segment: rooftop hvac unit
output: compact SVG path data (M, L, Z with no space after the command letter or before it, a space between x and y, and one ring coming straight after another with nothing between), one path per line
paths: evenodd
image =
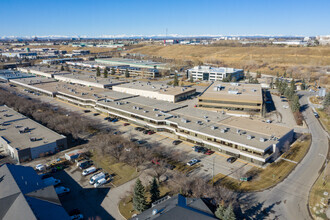
M241 130L239 129L238 128L236 133L239 134L240 134Z
M250 140L252 139L252 136L251 135L247 135L247 139Z
M160 117L162 115L158 114L154 114L157 116L155 117Z
M210 120L206 119L205 118L205 122L210 122Z
M188 123L188 120L183 118L180 120L184 123Z
M259 141L261 142L265 142L267 140L263 138L260 138Z
M153 111L158 111L158 109L154 108Z
M216 130L218 128L215 126L211 126L212 131L213 130Z
M149 112L145 110L142 112L147 113Z
M204 116L205 119L209 118L207 117L209 116Z

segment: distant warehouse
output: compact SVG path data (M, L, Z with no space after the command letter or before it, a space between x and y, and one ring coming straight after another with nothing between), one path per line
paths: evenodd
M0 106L0 145L5 151L9 155L18 163L35 159L40 157L55 153L60 150L67 149L67 141L66 137L55 132L45 127L23 115L6 106Z
M262 115L263 104L262 91L260 84L253 84L231 83L222 83L209 87L198 99L198 107L208 110L220 112L225 112L234 115L244 115L248 116L253 114L254 115Z
M242 69L238 69L222 67L218 68L207 66L195 66L194 68L190 69L187 70L187 76L189 79L191 75L194 81L198 80L213 81L224 81L222 80L227 79L230 81L236 81L244 77L244 72Z

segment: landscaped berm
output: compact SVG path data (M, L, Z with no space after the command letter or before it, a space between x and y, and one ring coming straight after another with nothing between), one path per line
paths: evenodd
M275 185L281 181L290 174L290 173L295 167L304 157L308 151L311 143L311 138L310 134L304 134L292 145L289 151L282 155L280 159L276 162L274 162L265 168L264 169L258 168L252 168L246 175L249 181L240 181L224 175L223 174L219 174L215 176L214 181L215 184L220 184L230 189L241 191L250 191L263 190L271 187ZM288 159L283 161L283 158Z

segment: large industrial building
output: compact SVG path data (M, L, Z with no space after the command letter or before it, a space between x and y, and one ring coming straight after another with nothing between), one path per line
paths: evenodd
M137 95L159 100L166 101L174 103L183 100L196 93L196 89L195 88L187 87L177 87L169 86L165 84L147 82L143 82L137 81L136 82L128 83L120 85L114 86L112 88L114 91L126 93L134 95Z
M254 115L262 115L263 105L263 98L262 89L260 84L253 84L231 83L222 83L220 84L214 84L207 89L198 99L198 107L209 110L213 111L222 112L224 111L230 114L237 115L243 115L247 116Z
M18 164L22 162L32 160L43 156L50 155L59 151L67 148L67 141L66 137L55 132L47 128L23 115L6 106L0 106L0 145L8 155L10 155Z
M1 53L2 56L9 57L16 57L22 59L24 58L35 59L37 58L37 54L36 52L32 52L18 51L15 51L11 52L5 52Z
M8 82L8 81L12 79L29 78L34 77L34 76L29 74L25 74L21 72L12 70L8 70L7 69L3 70L0 70L0 81Z
M157 131L169 132L174 134L180 139L185 140L198 145L202 145L213 149L228 155L235 156L244 160L260 165L264 164L278 156L278 153L286 143L292 143L294 133L293 129L273 124L263 122L244 117L237 117L231 116L225 112L216 113L200 108L193 108L186 105L173 103L168 100L164 101L159 99L143 97L143 95L124 93L107 89L91 87L63 82L46 82L28 86L30 90L33 85L37 91L47 90L58 98L80 106L91 108L122 120ZM153 86L145 83L140 83L140 87ZM157 94L160 88L154 88ZM248 91L257 94L259 91ZM177 92L185 92L181 90Z
M111 66L117 66L128 65L131 67L135 67L144 68L148 69L156 67L158 69L165 70L169 70L170 68L167 64L156 62L145 60L124 59L122 59L124 58L108 58L104 59L96 59L95 61L99 63L105 64Z
M35 75L47 77L54 78L55 75L61 75L70 74L70 72L66 71L61 71L58 69L50 67L49 68L45 66L32 66L30 67L22 67L16 68L20 71L26 73L35 74Z
M40 220L44 219L51 220L69 220L71 219L68 214L62 206L57 194L53 186L46 186L44 182L32 167L23 166L11 164L4 164L0 166L0 175L1 179L0 184L0 219L5 220Z
M207 66L195 66L194 68L190 69L187 70L187 76L189 79L191 75L194 81L200 80L207 81L223 81L224 79L228 79L231 81L236 81L244 77L244 72L242 69L238 69L222 67L218 68Z

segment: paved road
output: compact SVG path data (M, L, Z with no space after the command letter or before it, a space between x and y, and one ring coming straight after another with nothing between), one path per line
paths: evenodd
M312 142L310 150L302 161L288 177L283 181L270 190L266 190L262 192L244 195L241 199L251 199L255 206L259 206L255 209L248 209L252 213L257 213L256 209L264 209L264 217L268 215L267 219L283 219L294 220L311 219L309 214L307 205L309 192L315 181L319 175L318 171L319 171L326 159L318 154L327 155L328 149L328 139L326 134L322 127L312 113L311 109L308 105L307 92L301 92L300 95L303 95L300 100L303 110L304 108L303 114L312 136Z

